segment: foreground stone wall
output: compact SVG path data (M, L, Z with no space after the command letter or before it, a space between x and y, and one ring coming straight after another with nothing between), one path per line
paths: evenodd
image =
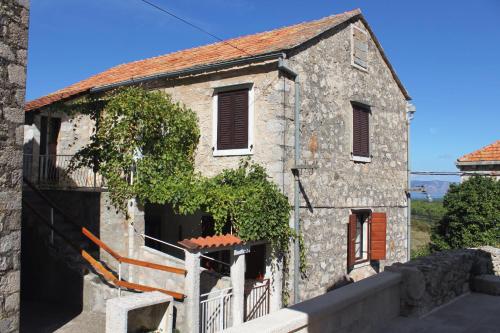
M366 209L387 214L387 236L386 243L387 259L379 263L381 271L385 265L406 260L406 219L407 149L406 100L372 39L368 41L368 71L361 70L351 65L351 29L349 24L344 24L326 35L301 47L289 60L290 67L298 72L301 85L301 163L316 168L300 172L302 189L300 216L305 245L308 250L307 259L309 272L308 278L300 281L299 298L304 300L323 293L336 285L347 272L347 229L348 217L352 209ZM352 102L359 102L370 106L370 144L371 162L365 163L352 161ZM286 91L287 119L293 119L294 90L290 81L290 92ZM293 166L294 151L289 148L286 171ZM288 122L286 137L293 141L294 123ZM360 21L355 21L356 26L366 29ZM289 197L293 197L293 190L288 188Z
M223 331L229 333L252 333L257 332L268 333L311 332L309 333L330 332L348 333L355 332L375 332L389 321L399 315L400 283L402 275L388 272L377 275L289 307Z
M3 0L0 4L0 332L5 333L17 331L19 326L20 280L20 248L22 161L23 129L24 115L23 109L25 90L28 19L29 6L28 1L14 0Z
M401 299L401 316L421 316L461 295L470 291L470 284L474 276L494 273L493 267L499 268L499 249L489 247L479 249L465 249L446 251L419 258L403 264L397 263L385 269L392 272L398 272L402 274Z

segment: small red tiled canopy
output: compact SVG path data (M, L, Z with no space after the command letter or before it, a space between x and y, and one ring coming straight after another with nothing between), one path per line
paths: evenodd
M243 241L239 237L229 234L221 235L202 237L187 239L177 242L181 245L189 250L198 250L202 249L222 247L233 246L243 244Z

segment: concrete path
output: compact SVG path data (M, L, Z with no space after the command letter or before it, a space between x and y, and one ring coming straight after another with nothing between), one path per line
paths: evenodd
M60 328L55 331L55 333L105 333L105 315L100 313L90 312L84 312L79 315L75 318Z
M21 333L51 333L55 332L60 333L105 333L105 315L101 313L89 312L82 312L80 309L65 305L51 303L29 302L23 302L21 317Z
M484 294L473 293L459 298L444 306L435 310L423 318L413 318L399 317L390 322L389 324L378 331L380 333L465 333L500 333L500 296L492 296Z

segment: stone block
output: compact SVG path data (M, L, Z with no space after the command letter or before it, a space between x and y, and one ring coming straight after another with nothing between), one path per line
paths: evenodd
M10 295L5 298L4 309L7 312L14 312L19 311L20 301L20 294L21 293L17 292Z
M3 276L0 280L0 292L6 295L13 293L18 292L20 287L20 272L18 271L11 271Z
M487 294L495 296L500 296L500 276L490 275L480 275L474 277L471 282L471 287L473 291Z
M26 78L26 74L25 67L14 64L12 64L8 66L8 77L10 82L19 86L24 86Z
M148 292L124 297L111 299L106 302L106 333L122 333L142 331L168 332L172 332L173 306L173 298L160 292Z
M11 61L15 59L15 56L11 49L11 47L1 42L0 43L0 58L3 58L7 60Z

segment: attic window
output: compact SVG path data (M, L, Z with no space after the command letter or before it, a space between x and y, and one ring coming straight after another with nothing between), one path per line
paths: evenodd
M352 29L351 42L351 55L352 65L357 68L364 70L368 70L368 34L365 30L358 27L354 25L351 25Z

